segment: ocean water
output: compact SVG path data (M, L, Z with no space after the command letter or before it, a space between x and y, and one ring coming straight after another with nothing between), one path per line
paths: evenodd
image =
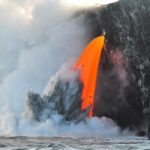
M87 137L78 138L72 137L0 137L0 149L9 150L150 150L150 141L145 137L125 136L127 137L114 137L108 138L110 137L105 138Z

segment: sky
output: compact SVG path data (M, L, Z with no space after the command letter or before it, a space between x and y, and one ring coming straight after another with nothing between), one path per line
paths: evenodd
M81 7L87 7L96 6L103 5L111 3L118 1L119 0L63 0L66 2L71 5L75 5Z

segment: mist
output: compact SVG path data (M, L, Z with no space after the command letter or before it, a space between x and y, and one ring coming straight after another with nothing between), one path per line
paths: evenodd
M41 93L44 87L50 76L54 74L57 71L61 64L71 57L77 55L81 51L85 41L84 40L85 32L86 32L81 22L81 18L77 19L70 18L73 12L69 8L65 8L60 2L48 1L35 1L31 2L27 1L24 2L20 1L13 1L9 2L5 1L1 3L2 10L1 17L1 44L1 57L0 61L1 75L0 73L1 84L0 88L1 94L1 101L6 105L9 101L9 105L14 106L15 110L20 109L21 111L23 105L22 105L25 94L29 89ZM28 8L32 9L29 15ZM18 106L18 105L21 106L19 109Z

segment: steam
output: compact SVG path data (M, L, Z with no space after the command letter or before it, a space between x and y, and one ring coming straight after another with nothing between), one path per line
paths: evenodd
M26 95L29 90L39 92L37 93L42 94L45 87L50 78L60 67L68 59L78 55L88 41L87 32L82 20L83 20L82 16L77 18L73 17L74 10L73 7L67 7L61 0L57 1L49 0L26 0L22 1L14 0L13 1L7 0L0 0L0 6L1 10L0 17L0 24L1 28L0 33L0 53L1 51L0 59L0 104L1 102L0 110L0 135L31 135L29 136L40 135L54 136L63 135L84 135L82 136L91 135L119 135L119 128L109 119L104 118L100 120L97 118L87 119L86 123L82 122L77 125L73 123L70 125L61 125L62 117L61 115L55 114L49 119L42 122L37 122L24 117L22 114L24 109L24 100Z
M116 50L111 52L110 55L110 59L112 63L114 66L113 71L116 73L117 77L122 85L121 87L124 88L128 86L129 85L128 80L128 74L126 69L127 67L127 60L126 60L124 55L121 50L117 49Z
M84 39L86 31L81 22L81 18L77 19L70 18L72 13L72 11L62 6L63 5L59 2L50 1L46 1L32 2L27 1L23 2L13 1L11 3L5 2L1 3L3 9L1 17L1 23L3 26L1 29L1 39L5 42L1 44L1 64L1 84L0 89L2 106L7 105L7 104L13 107L18 112L22 111L23 107L23 100L28 90L34 90L37 92L41 93L49 78L52 75L57 71L61 64L65 62L69 57L77 55L82 48L85 43ZM32 20L29 21L20 11L20 15L18 10L26 10L30 6L32 6ZM12 14L8 12L14 12Z
M101 115L102 112L104 115L116 118L123 112L122 110L124 107L128 108L129 106L129 104L126 98L127 97L126 95L127 89L129 86L130 85L128 67L128 63L126 58L121 49L117 47L118 48L110 49L106 52L106 56L104 57L102 69L103 74L103 79L101 79L101 86L98 88L100 89L98 95L100 92L100 98L96 100L95 111L97 115ZM107 64L107 67L104 66ZM118 120L116 119L116 123ZM122 124L121 124L122 126L124 125Z

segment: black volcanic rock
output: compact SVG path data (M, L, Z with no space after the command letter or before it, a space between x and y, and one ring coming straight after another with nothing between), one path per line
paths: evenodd
M116 73L112 69L116 66L110 61L111 54L107 54L104 52L99 75L95 105L95 115L100 116L104 115L116 120L117 123L123 127L134 126L139 126L143 121L143 106L148 107L150 99L150 0L119 0L121 1L103 7L92 10L87 10L83 12L85 16L85 22L88 29L91 34L91 38L92 38L100 34L103 29L107 32L107 50L114 53L117 49L123 54L126 61L126 64L124 68L127 73L128 85L122 89L122 96L120 96L120 90L122 87Z

